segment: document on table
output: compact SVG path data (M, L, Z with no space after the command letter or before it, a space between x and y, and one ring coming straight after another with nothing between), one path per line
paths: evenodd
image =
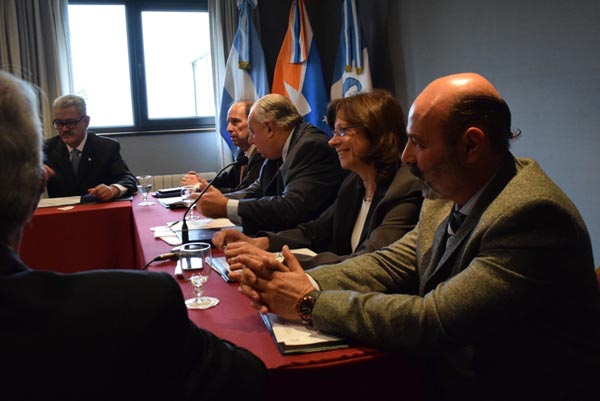
M280 352L284 354L304 353L322 351L344 348L350 347L345 339L320 332L307 324L285 320L272 313L264 314L260 313L263 321L269 330Z
M55 207L69 205L73 205L81 203L81 196L70 196L68 197L44 198L40 199L38 206L39 208L50 207Z
M182 224L181 220L175 222L169 223L164 226L151 227L151 229L154 233L154 237L161 239L170 245L181 245L181 241L176 232L181 232ZM187 221L188 230L197 230L212 229L217 230L221 228L232 227L236 227L229 219L225 218L212 219L210 218L203 218L205 219L191 220Z
M230 227L234 227L235 225L229 219L225 218L218 218L214 219L210 218L201 218L203 219L191 220L187 220L187 225L189 230L198 229L216 229ZM170 226L171 230L176 231L181 231L182 227L182 221L179 221L174 224Z

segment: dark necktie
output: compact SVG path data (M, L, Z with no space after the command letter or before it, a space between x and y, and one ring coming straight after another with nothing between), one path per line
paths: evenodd
M74 173L76 175L78 174L78 170L79 166L81 151L75 148L71 152L71 161Z
M244 176L246 169L246 164L242 164L240 168L240 174L238 184L237 182L238 185L242 183L244 178ZM240 149L236 158L236 161L239 161L241 157L245 155L243 151Z
M466 217L466 215L465 215L454 209L453 208L449 221L449 226L451 231L451 235L454 235L458 230L464 221Z

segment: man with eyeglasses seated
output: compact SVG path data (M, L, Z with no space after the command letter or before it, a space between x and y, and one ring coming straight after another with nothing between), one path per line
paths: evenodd
M58 131L58 135L46 140L44 146L45 159L44 166L48 179L47 189L49 198L58 197L84 195L88 194L102 201L106 201L125 196L135 193L137 189L135 176L131 173L126 163L121 156L119 143L112 139L98 136L94 133L87 131L91 118L86 114L86 104L84 99L74 95L66 95L58 98L53 102L54 114L53 126Z

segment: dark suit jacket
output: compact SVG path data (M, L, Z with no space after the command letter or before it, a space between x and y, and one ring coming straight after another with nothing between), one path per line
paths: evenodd
M244 167L244 172L241 182L240 179L242 166L235 165L230 170L223 173L218 177L213 180L213 185L223 193L227 193L237 191L247 187L257 179L258 179L262 165L265 160L255 147L248 158L248 163ZM245 153L240 149L239 149L235 159L238 160Z
M266 371L263 363L247 350L234 346L197 327L189 320L179 285L168 274L133 271L102 271L68 274L29 270L12 250L0 243L0 399L13 400L206 400L257 399L265 380Z
M351 238L355 223L361 208L365 190L361 177L351 172L342 183L335 202L318 218L295 228L278 232L259 232L258 236L265 235L270 239L270 251L280 251L283 245L287 244L290 248L309 248L319 254L313 257L298 255L302 265L306 269L326 263L336 263L353 256L381 248L397 240L414 227L417 222L422 201L421 185L406 166L401 166L397 173L385 183L377 186L358 245L353 254L351 246Z
M338 264L313 269L310 274L324 290L315 305L312 317L315 328L387 349L420 351L430 358L431 389L437 382L443 390L435 400L600 400L598 374L600 370L600 296L595 275L589 234L576 207L532 159L514 159L511 155L484 191L472 211L446 248L446 231L452 203L444 200L424 200L418 225L401 239L383 250L358 256Z
M318 129L307 123L302 122L293 132L285 162L282 165L280 160L267 160L263 165L259 178L246 189L227 194L229 198L240 199L238 213L243 221L243 231L248 234L253 234L260 230L277 231L293 227L318 217L335 199L339 187L347 172L341 169L335 150L328 145L328 136Z
M92 132L88 132L86 142L82 153L77 178L73 172L67 147L62 141L58 135L46 140L44 145L45 163L55 171L56 175L47 182L48 197L58 197L82 195L87 194L88 190L100 184L119 184L127 188L127 193L123 196L129 196L137 191L136 179L127 166L120 153L120 143L110 138L98 136Z

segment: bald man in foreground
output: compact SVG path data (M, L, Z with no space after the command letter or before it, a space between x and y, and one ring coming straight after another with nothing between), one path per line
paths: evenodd
M513 157L508 142L520 133L512 133L510 109L490 82L478 74L466 73L443 77L432 82L415 100L409 112L407 131L409 139L401 159L423 183L426 197L417 227L390 247L334 265L323 266L304 272L290 252L284 248L285 265L271 259L236 256L232 275L242 283L240 289L262 312L272 312L289 319L304 320L318 329L380 348L419 353L425 362L429 400L600 400L600 302L589 235L581 216L572 202L533 160ZM395 390L402 395L401 385Z

